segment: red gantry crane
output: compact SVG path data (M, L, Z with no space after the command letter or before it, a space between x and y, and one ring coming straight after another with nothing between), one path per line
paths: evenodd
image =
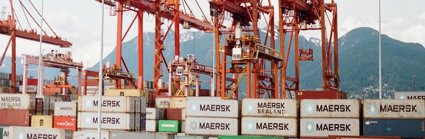
M29 29L25 30L17 27L17 23L20 24L19 20L17 20L16 15L13 4L14 0L9 0L10 5L11 13L6 20L0 20L0 34L11 36L10 37L6 47L0 60L0 64L2 64L6 53L11 45L11 89L12 93L18 92L16 90L16 38L21 38L34 41L40 41L40 34L42 37L42 42L49 44L56 45L62 48L68 48L73 44L60 37L55 33L47 22L43 18L43 20L47 25L53 34L49 36L46 31L40 32L34 31L37 29ZM39 28L40 25L31 14L27 8L22 2L21 0L18 0L21 6L24 11L25 16L28 22L27 13ZM42 17L31 1L29 1L31 5L35 10L40 17Z

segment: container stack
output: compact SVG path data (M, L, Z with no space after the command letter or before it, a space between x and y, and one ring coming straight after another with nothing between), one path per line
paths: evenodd
M51 128L46 128L36 127L38 128L32 127L26 127L16 126L12 126L10 127L4 128L3 134L3 138L6 139L24 139L22 138L29 139L65 139L66 137L66 135L65 130L61 129Z
M116 130L135 131L140 130L140 120L141 104L140 97L135 97L117 96L113 97L109 96L102 96L102 102L98 102L98 96L80 96L78 106L78 121L77 119L79 129L97 129L98 122L102 122L102 129L109 130ZM102 104L102 119L98 119L98 106Z
M227 135L239 135L239 123L238 119L239 115L239 106L237 100L223 100L219 98L215 97L202 97L190 98L188 97L186 101L186 108L185 133L191 135L206 135L210 136Z
M154 108L146 108L145 126L145 130L150 132L154 132L158 131L158 121L160 120L164 120L164 109Z
M53 118L54 122L53 127L72 131L76 131L77 129L77 102L55 102L54 105L54 116Z
M301 101L301 107L300 109L301 113L300 117L300 137L305 138L323 137L327 137L330 135L358 136L360 135L360 127L359 123L360 111L360 104L359 100L347 99L305 99Z
M27 81L27 85L26 87L27 93L32 94L38 93L37 92L38 79L34 79L28 78ZM23 84L21 83L19 87L19 92L23 92Z
M297 102L296 100L280 99L249 99L247 98L242 100L242 116L241 135L265 135L270 136L293 137L297 137L297 131L298 127L297 116L298 115Z
M1 115L0 122L0 126L29 126L30 124L30 113L31 105L30 100L31 96L27 94L2 94L4 93L0 94L0 117Z
M421 138L425 137L425 131L424 127L425 123L425 100L364 100L363 111L364 115L363 124L363 135L372 136L399 136L403 138Z

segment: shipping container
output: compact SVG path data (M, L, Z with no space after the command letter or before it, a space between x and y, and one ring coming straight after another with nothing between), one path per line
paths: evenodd
M65 130L61 129L50 128L34 127L25 127L15 126L13 127L9 127L6 129L5 130L3 136L4 139L24 139L22 138L29 139L65 139Z
M178 120L159 120L158 129L159 132L169 132L176 133L180 132L180 124Z
M53 126L53 117L50 115L32 115L31 118L31 127L37 127L52 128Z
M394 95L394 99L420 99L425 100L425 92L395 92Z
M208 137L206 136L197 136L185 135L181 135L177 134L177 136L176 134L174 138L177 139L208 139Z
M146 127L145 125L146 131L156 132L157 130L158 125L157 127L158 121L156 120L151 120L147 119L146 122Z
M134 112L140 112L141 110L140 98L138 97L131 97L117 96L113 97L107 96L102 97L102 101L100 104L98 101L98 96L80 96L79 99L78 111L85 112L97 112L98 110L98 105L102 105L102 111L105 112L115 112L119 113Z
M334 91L300 91L296 93L296 98L297 100L304 99L344 99L346 98L346 94L342 92Z
M3 126L29 126L30 124L30 110L4 110L0 109L0 117L1 115L0 121L0 125Z
M171 100L170 108L186 108L186 98L184 97L172 97Z
M199 99L201 100L193 99L188 99L187 102L186 106L187 106L186 112L186 116L199 116L218 117L222 117L235 118L239 117L239 108L238 101L236 100L205 100Z
M143 131L146 129L146 113L141 113L140 120L140 130Z
M37 91L37 86L31 86L33 85L29 86L26 86L26 93L36 93ZM19 86L19 92L23 92L23 86Z
M153 132L135 132L117 131L111 131L111 133L110 138L113 139L174 139L174 135L169 133Z
M55 109L54 104L57 102L62 102L63 99L62 96L44 96L43 101L43 110L51 110L53 111Z
M186 129L186 122L184 121L179 122L181 123L181 124L180 128L182 133L185 133Z
M398 136L404 138L424 138L425 136L425 119L417 119L419 120L411 119L363 119L363 135L372 136Z
M332 117L337 118L358 118L360 115L360 102L359 100L351 99L304 99L300 101L300 105L301 117L310 118L314 117L321 118L328 118Z
M242 116L257 116L261 117L263 116L272 117L297 117L298 111L297 105L297 101L295 100L283 99L254 99L246 98L242 100Z
M295 137L299 134L297 134L298 128L298 122L296 118L284 118L262 117L242 117L241 124L242 122L241 129L241 134L244 135L265 135L278 136Z
M0 109L10 109L25 110L29 110L30 108L30 95L26 94L11 94L1 93L0 96Z
M330 135L346 135L359 136L360 134L360 126L359 119L337 118L301 118L300 121L300 136L303 137L327 137Z
M285 139L284 137L280 137L268 136L218 136L218 139Z
M184 118L183 109L177 108L169 108L165 109L165 119L170 120L184 120Z
M425 117L425 100L364 100L363 110L364 118L379 118L400 119L424 119Z
M165 115L165 109L153 108L146 108L146 119L153 120L157 120L164 119Z
M104 93L105 96L125 96L142 97L146 97L147 95L145 91L137 89L106 89Z
M170 108L171 101L171 97L158 97L156 98L155 99L155 107L158 108Z
M0 139L3 139L3 127L0 127Z
M401 137L391 136L339 136L331 135L327 138L330 139L401 139Z
M98 139L98 131L96 130L80 130L82 131L77 131L73 133L73 139ZM110 131L106 130L102 130L101 133L101 138L104 139L110 139Z
M53 117L54 121L53 127L56 128L64 129L74 131L78 130L77 129L77 119L76 117L62 116L55 116Z
M196 135L238 135L239 130L237 129L239 128L238 119L230 118L220 118L200 117L187 117L185 123L186 121L185 131L187 134Z
M54 115L57 116L67 116L76 117L77 115L77 102L55 102L54 105Z
M140 113L102 113L102 118L100 121L98 118L98 113L96 112L79 112L78 115L78 121L77 119L78 124L78 128L90 129L94 129L98 127L98 122L102 122L102 129L115 130L131 130L131 131L135 130L139 130L140 126Z

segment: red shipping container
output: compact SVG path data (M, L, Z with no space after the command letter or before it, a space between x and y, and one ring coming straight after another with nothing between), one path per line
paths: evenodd
M183 120L182 113L182 109L176 108L169 108L165 109L165 114L166 112L165 119L168 120Z
M345 99L346 97L345 93L344 92L334 91L300 91L296 93L296 99Z
M70 130L75 131L77 130L77 119L76 117L60 116L54 116L54 128L58 128Z
M28 110L8 110L0 109L0 125L3 126L29 126L30 124L30 111Z
M43 94L46 96L54 96L58 94L61 94L61 88L53 88L43 87Z
M32 79L28 78L27 81L27 85L31 85L36 86L38 85L38 79Z
M95 79L87 79L86 82L86 86L98 86L99 80Z

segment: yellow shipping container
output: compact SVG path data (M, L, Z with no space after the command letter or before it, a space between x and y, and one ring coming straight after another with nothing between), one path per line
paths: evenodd
M49 115L35 115L31 116L31 127L39 127L52 128L53 124L53 116Z
M145 97L147 96L147 92L146 90L130 89L106 89L104 95L107 96L130 96L141 97Z
M170 103L170 108L185 108L186 106L186 97L174 97L172 98L171 99L171 103L170 101L171 105Z

